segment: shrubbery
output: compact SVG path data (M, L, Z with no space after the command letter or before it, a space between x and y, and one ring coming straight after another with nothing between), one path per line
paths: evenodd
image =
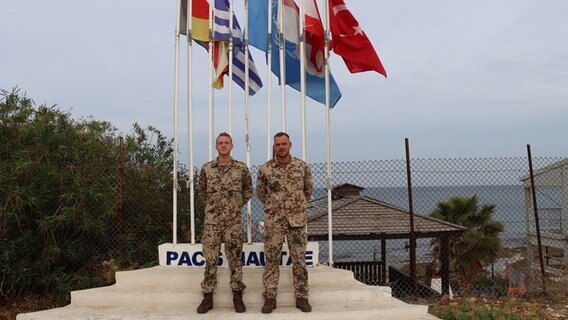
M172 141L161 134L157 129L150 127L144 129L135 124L131 133L121 138L111 123L89 119L74 120L69 113L61 111L55 106L36 106L32 100L15 89L10 92L3 90L0 99L0 292L1 300L29 293L54 293L64 296L72 290L108 284L113 279L106 274L111 271L157 264L157 244L171 241L172 225L172 186L173 148ZM180 192L178 197L179 215L189 214L189 192ZM185 181L184 170L182 166L177 173L181 182ZM196 216L200 222L201 204L197 202Z

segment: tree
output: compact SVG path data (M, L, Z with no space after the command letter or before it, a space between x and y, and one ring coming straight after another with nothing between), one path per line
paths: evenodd
M434 218L453 223L468 228L459 239L450 242L450 252L451 266L458 276L460 281L461 288L463 292L469 292L477 275L483 270L483 266L487 265L495 261L501 246L499 235L503 230L503 223L493 220L492 216L495 211L495 204L489 204L479 206L477 196L469 197L455 196L450 198L447 202L439 202L431 215ZM435 240L432 243L435 253L439 256L440 250L439 241Z
M2 280L0 290L2 296L7 297L29 292L43 292L47 291L66 292L71 284L85 281L84 266L92 262L96 245L104 241L109 231L109 218L115 211L115 201L108 195L112 188L112 177L106 174L109 164L113 163L116 152L115 130L109 123L90 120L74 121L69 114L61 111L55 106L42 105L36 108L33 101L15 89L11 92L3 91L0 101L0 208L0 263ZM101 285L100 281L90 277L88 285Z
M89 118L74 120L69 113L60 110L55 106L36 106L32 99L28 98L17 89L10 91L1 90L0 95L0 305L9 298L35 293L40 294L53 293L66 298L69 291L108 284L112 281L115 271L157 264L157 245L171 241L172 213L173 141L153 127L143 128L134 123L133 131L122 139L110 123ZM190 220L184 215L189 207L189 193L182 189L177 200L182 222ZM202 205L196 196L196 216L199 222L203 214ZM183 182L186 176L185 169L179 165L178 180Z

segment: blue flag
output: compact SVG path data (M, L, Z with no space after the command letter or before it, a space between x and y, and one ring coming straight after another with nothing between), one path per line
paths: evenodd
M249 22L250 26L248 31L249 40L249 44L261 50L262 51L267 52L268 48L268 0L249 0L248 12Z
M301 91L300 77L301 73L299 54L299 10L293 0L283 0L283 17L285 49L285 68L286 84L290 86L296 90ZM268 43L268 0L249 0L249 18L251 22L249 37L250 44L266 52ZM325 81L323 72L306 72L306 95L318 102L325 104ZM280 79L280 69L279 58L280 56L278 36L278 0L272 0L272 33L271 37L272 53L272 72ZM334 107L341 96L340 90L332 75L330 73L330 107ZM315 66L310 65L310 60L306 58L306 70L316 70ZM309 42L306 46L310 46Z

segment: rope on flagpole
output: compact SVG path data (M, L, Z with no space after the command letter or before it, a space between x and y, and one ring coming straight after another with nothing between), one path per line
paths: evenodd
M176 15L175 36L174 81L174 94L173 119L174 123L173 160L173 171L172 194L172 199L173 205L172 210L173 214L172 229L172 240L173 244L177 244L177 192L178 188L177 169L177 135L178 105L179 101L178 97L179 91L179 53L180 31L181 4L181 0L177 1Z
M245 18L245 32L243 42L245 53L245 112L245 135L246 157L246 164L250 171L251 164L250 153L251 149L250 142L249 119L249 60L248 39L248 30L249 26L248 17L248 0L244 0ZM247 203L247 243L252 244L252 210L251 205L252 201L250 199Z
M233 54L234 50L233 31L234 24L233 11L233 6L234 2L232 0L230 1L229 16L229 48L228 52L229 56L229 90L228 97L229 101L228 106L228 133L232 135L232 112L233 104L232 106L233 88L233 58L234 60Z

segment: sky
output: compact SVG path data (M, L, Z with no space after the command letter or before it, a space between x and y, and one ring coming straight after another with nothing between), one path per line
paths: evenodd
M343 95L330 114L331 161L352 161L405 158L405 138L409 138L411 157L417 158L525 157L530 143L533 156L566 156L568 131L568 30L568 0L395 1L345 0L347 5L373 44L388 74L387 79L374 72L350 74L342 60L331 52L330 67ZM56 105L77 119L86 118L109 121L123 134L131 133L133 123L157 128L169 137L174 137L175 29L176 1L120 0L77 1L73 0L6 0L0 5L2 38L0 42L0 90L18 87L38 104ZM189 157L187 101L187 69L191 70L193 115L191 123L193 135L193 160L196 167L209 159L208 54L200 46L193 46L191 64L188 69L186 41L182 37L179 48L179 102L177 139L181 161L187 163ZM314 163L326 161L326 107L307 98L307 125L304 156L301 123L300 95L289 87L286 91L286 129L292 139L292 154ZM281 90L272 76L271 129L267 128L268 101L267 76L264 54L252 47L251 52L266 87L249 99L250 160L253 165L265 162L270 137L281 129ZM232 114L229 118L229 87L226 79L226 88L215 92L214 133L231 130L234 140L233 157L246 161L246 117L243 91L236 84L232 90ZM237 18L244 27L243 0L233 0ZM324 1L318 1L322 15Z

